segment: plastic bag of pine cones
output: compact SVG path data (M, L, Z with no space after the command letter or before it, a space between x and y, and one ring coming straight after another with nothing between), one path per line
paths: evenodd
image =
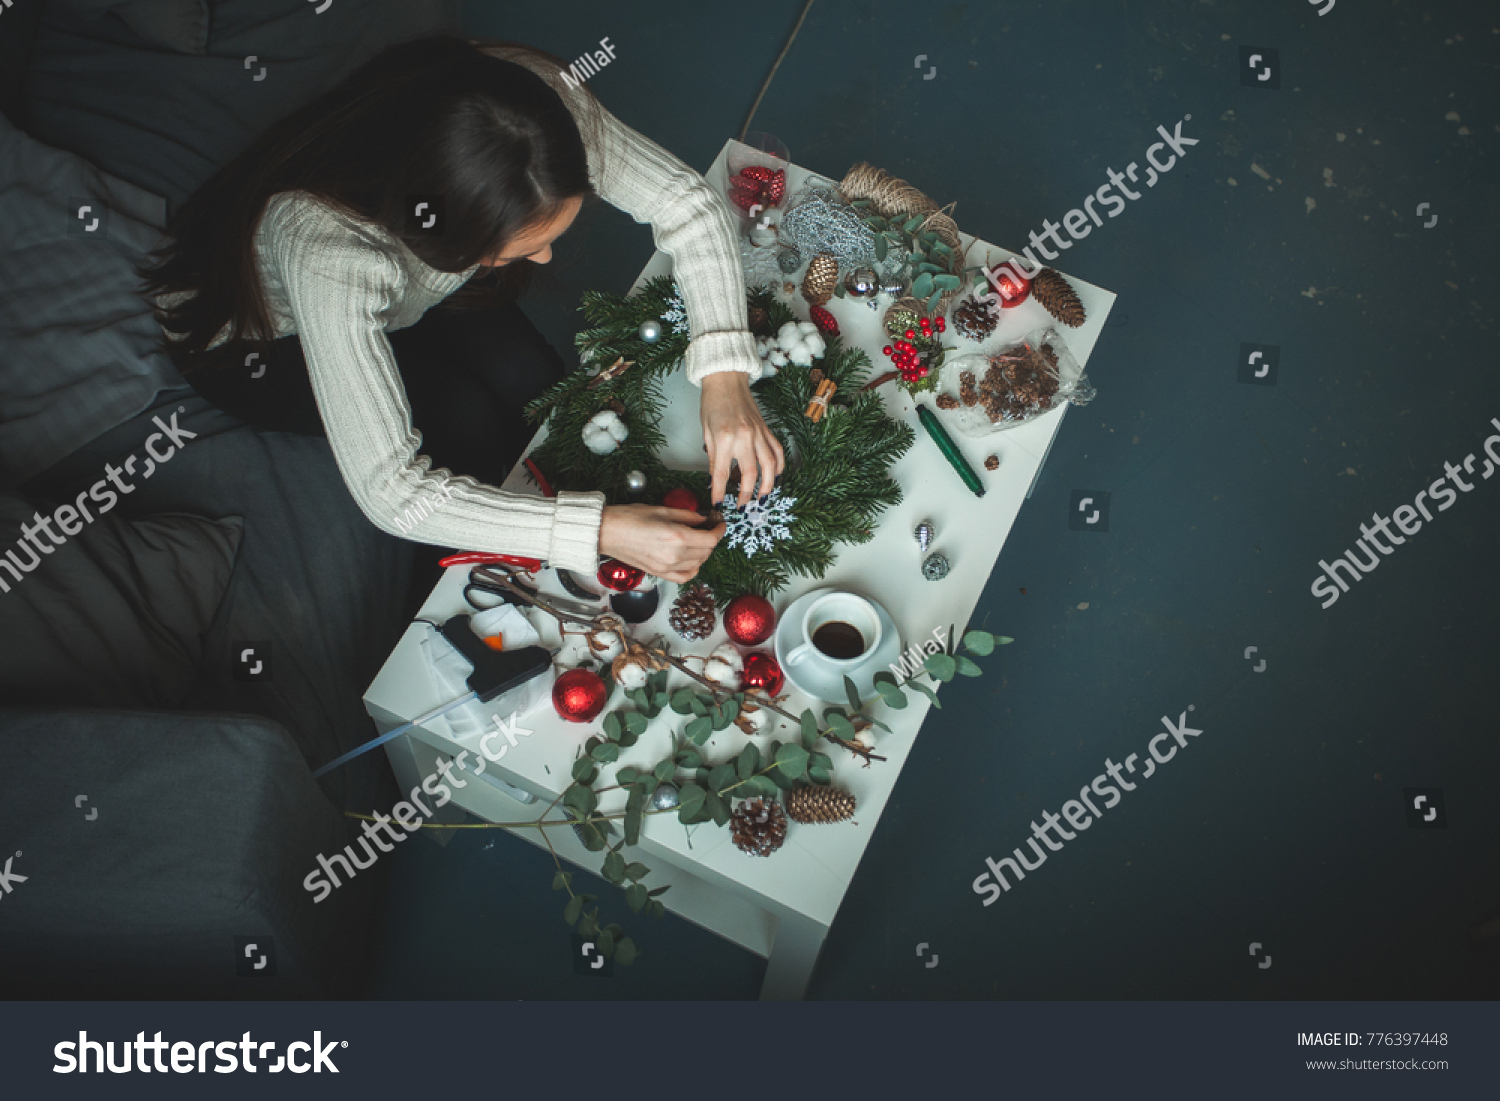
M1057 329L1047 326L986 354L970 354L948 360L943 367L934 399L940 418L964 436L979 438L1022 425L1059 407L1064 402L1085 405L1096 393Z

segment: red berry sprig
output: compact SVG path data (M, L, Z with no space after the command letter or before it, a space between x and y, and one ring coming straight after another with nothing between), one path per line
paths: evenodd
M946 321L940 317L934 320L922 317L918 324L920 335L917 329L906 329L903 335L905 339L897 339L881 350L893 361L903 382L914 383L929 376L932 370L923 360L925 355L938 351L940 335L946 331ZM917 341L924 345L919 348Z

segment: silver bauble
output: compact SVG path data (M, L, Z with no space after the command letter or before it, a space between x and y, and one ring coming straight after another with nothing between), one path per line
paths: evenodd
M931 522L925 520L916 526L914 533L920 552L925 553L931 544L935 534L935 530Z
M935 551L926 558L922 565L922 572L925 579L934 581L941 580L947 576L951 568L949 561L942 553Z
M663 336L663 327L660 321L655 319L648 319L639 325L638 334L645 343L657 343Z
M848 296L855 299L865 299L875 297L879 292L879 283L877 273L870 267L861 267L849 273L844 280L844 289Z
M664 811L677 807L680 803L680 798L678 790L673 784L664 782L657 786L653 794L651 802L654 809Z
M630 470L625 477L625 487L631 494L638 494L644 491L647 485L647 479L645 474L638 470Z

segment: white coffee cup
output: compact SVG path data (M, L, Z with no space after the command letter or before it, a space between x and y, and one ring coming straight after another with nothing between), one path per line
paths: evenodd
M799 644L792 648L785 658L786 665L798 665L808 661L834 670L847 670L867 660L880 644L882 633L880 617L870 602L852 593L834 592L820 597L809 604L803 615ZM833 623L843 623L858 631L865 645L859 654L848 658L832 657L817 647L813 640L819 629Z

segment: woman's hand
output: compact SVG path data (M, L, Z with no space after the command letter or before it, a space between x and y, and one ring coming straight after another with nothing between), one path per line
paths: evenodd
M742 507L753 497L769 493L785 465L783 449L764 421L750 389L748 376L738 371L722 371L701 379L701 416L712 475L711 507L722 501L730 475L732 462L738 460L741 474L738 504Z
M693 525L704 523L706 517L695 512L648 505L605 506L602 512L599 540L600 552L628 564L644 569L651 575L679 583L690 581L714 549L725 530L723 522L707 531L694 530Z

